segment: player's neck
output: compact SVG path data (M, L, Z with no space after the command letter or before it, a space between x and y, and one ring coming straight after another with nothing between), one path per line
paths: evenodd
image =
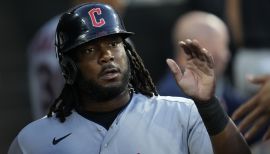
M126 90L125 90L116 97L110 100L101 102L94 102L88 99L86 98L88 97L82 97L81 100L82 105L81 108L82 110L94 112L105 112L112 111L123 106L129 102L131 96L128 89Z

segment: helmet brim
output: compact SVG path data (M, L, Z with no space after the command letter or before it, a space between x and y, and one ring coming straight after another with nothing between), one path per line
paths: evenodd
M62 49L61 53L66 53L72 50L73 49L78 47L84 44L94 40L110 36L116 35L122 37L124 39L125 39L135 34L136 33L124 31L119 31L117 32L113 31L115 32L110 32L98 33L94 35L86 35L88 34L79 37L81 38L76 41L77 42L72 43L70 43L74 45L64 49Z

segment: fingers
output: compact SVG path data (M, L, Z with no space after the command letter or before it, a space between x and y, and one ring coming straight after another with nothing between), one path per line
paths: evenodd
M190 50L191 54L195 55L192 57L197 58L201 60L204 61L204 59L202 55L203 54L200 54L201 47L200 49L198 42L194 40L192 41L189 39L188 39L184 42L186 42L186 48L188 48Z
M234 112L232 115L232 120L237 120L241 118L245 115L250 111L255 108L257 99L257 97L253 97L252 99L242 105L235 111Z
M183 72L182 74L183 70L181 70L174 60L170 59L167 59L166 61L171 71L174 75L174 77L179 84L182 78L183 74Z
M239 130L243 131L244 130L254 122L263 112L261 108L260 107L256 107L258 108L255 108L255 110L251 112L251 113L246 116L248 117L245 117L239 125L239 127L238 125Z
M193 59L195 58L207 63L208 67L213 68L214 64L213 58L211 54L204 48L201 48L197 40L190 41L192 40L188 39L185 41L180 41L179 44L184 50L188 57L188 60Z
M214 67L214 60L212 55L204 48L202 49L205 54L205 58L209 67L212 68Z
M182 47L184 51L188 58L188 60L189 60L195 57L194 53L191 52L191 51L187 46L185 42L181 41L179 43L180 47Z
M265 75L257 76L250 75L246 77L248 78L247 79L252 83L257 84L262 84L266 82L266 81L270 79L270 75Z
M270 127L268 127L268 129L264 135L263 138L264 141L270 139Z
M266 116L261 116L263 117L259 118L259 120L255 122L255 123L249 131L244 134L246 135L244 135L247 140L248 140L254 137L258 132L259 131L268 123L269 118L266 114Z

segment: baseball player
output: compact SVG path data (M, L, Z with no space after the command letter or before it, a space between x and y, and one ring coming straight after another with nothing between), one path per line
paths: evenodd
M32 112L32 116L34 119L38 119L42 117L47 113L52 102L60 93L62 88L63 88L64 82L63 76L58 72L61 72L58 61L55 57L55 31L60 17L61 16L57 15L44 24L36 34L30 43L28 50L28 70L30 97ZM110 4L120 15L124 14L126 5L122 0L97 0L100 2L104 2ZM93 0L71 0L68 5L75 6L84 3L89 2L93 2Z
M172 59L166 60L180 88L195 101L184 98L159 96L148 72L144 66L140 57L125 39L134 34L125 30L123 23L118 14L108 5L101 3L88 3L76 7L63 14L60 19L56 31L56 50L62 72L66 83L60 95L51 107L47 116L28 125L17 135L10 148L8 153L22 153L45 154L51 153L76 154L80 153L103 154L171 154L175 153L188 154L235 153L240 154L250 153L248 146L239 132L232 122L222 109L214 95L215 80L213 68L213 60L207 50L200 47L197 41L187 40L179 44L188 55L188 62L186 67L180 70L178 66Z

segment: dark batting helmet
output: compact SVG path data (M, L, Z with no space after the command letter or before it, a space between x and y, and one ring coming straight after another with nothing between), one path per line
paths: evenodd
M63 14L60 18L56 31L56 52L58 56L60 65L62 70L62 73L68 84L73 84L75 80L77 72L77 68L73 60L65 56L65 52L66 53L79 46L85 43L93 40L98 38L110 35L119 35L125 38L133 34L132 32L127 32L123 24L122 20L115 10L110 6L106 4L102 3L88 3L78 6Z

